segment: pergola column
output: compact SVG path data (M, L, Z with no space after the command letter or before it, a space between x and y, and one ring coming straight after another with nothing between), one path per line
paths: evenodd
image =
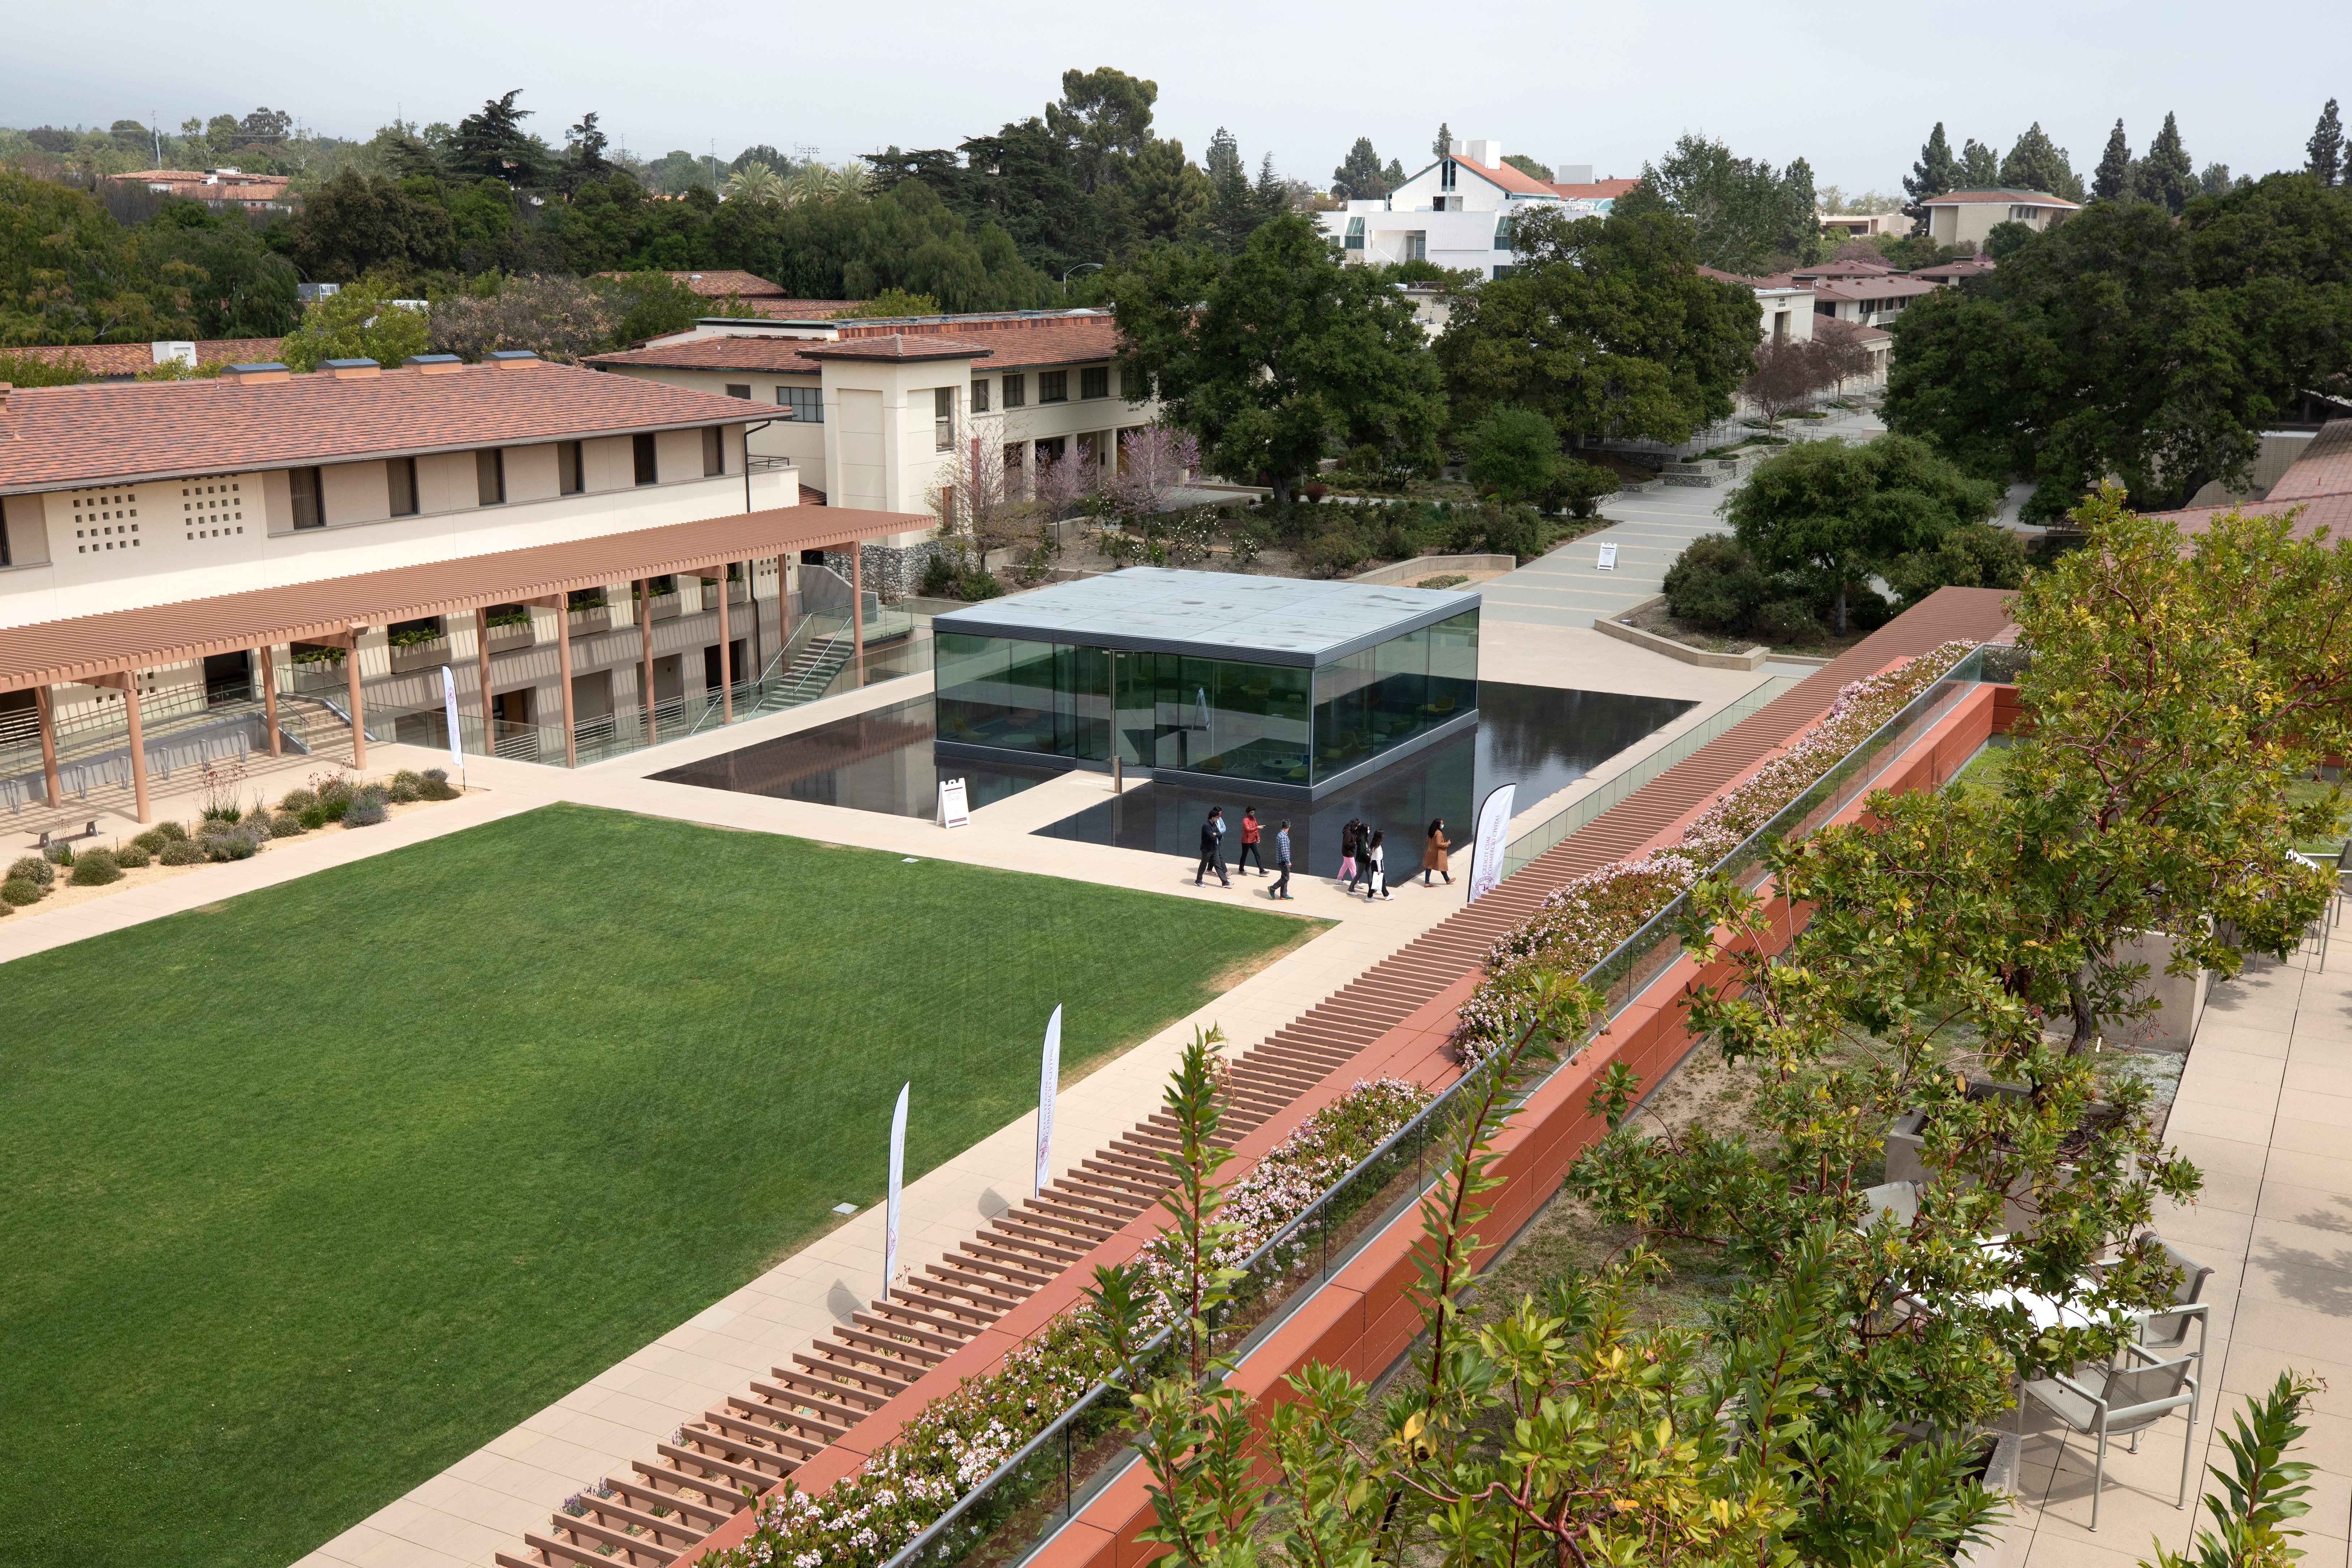
M864 684L864 644L862 605L862 570L863 539L852 539L849 546L852 561L852 601L853 656L856 661L859 685Z
M354 770L363 770L366 765L365 738L361 675L358 656L358 638L364 626L352 626L345 640L348 702L352 738Z
M790 563L789 552L780 552L776 555L779 590L779 650L789 647L791 630L789 603Z
M554 597L558 618L559 679L565 765L569 768L577 766L576 742L572 658L569 621L570 609L568 594L559 593Z
M644 716L646 745L656 742L656 723L655 712L654 668L651 642L652 615L650 578L641 578L635 582L641 639L640 707Z
M731 688L732 680L728 572L731 563L722 563L719 564L718 607L720 661L720 699L722 725L732 722Z
M133 784L135 819L143 825L152 821L152 815L136 669L90 679L90 685L114 688L123 693L128 733L128 749Z
M265 714L268 754L274 758L281 756L281 745L277 699L275 690L274 647L265 643L257 649L264 690Z
M496 756L491 684L490 656L488 645L488 626L487 618L487 606L478 606L475 612L478 652L478 703L483 735L483 752L486 756Z
M62 805L62 793L57 757L52 688L43 685L34 688L38 731L47 805L54 809Z

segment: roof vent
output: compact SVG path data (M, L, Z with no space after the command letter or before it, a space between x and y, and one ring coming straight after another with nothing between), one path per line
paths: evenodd
M241 384L249 384L287 381L292 374L286 364L275 361L249 363L231 364L223 371L220 379L225 382Z
M404 368L429 374L451 373L464 368L464 362L456 354L442 353L407 356L403 363Z
M500 368L517 368L527 367L540 363L540 357L532 351L521 350L493 351L485 356L486 361Z
M373 376L380 374L382 366L373 358L356 358L332 359L322 362L319 372L337 379L350 379Z

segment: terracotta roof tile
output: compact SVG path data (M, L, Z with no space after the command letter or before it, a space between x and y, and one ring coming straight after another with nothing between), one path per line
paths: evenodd
M775 297L747 297L742 300L743 304L767 318L793 320L823 320L856 308L862 302L844 300L813 300Z
M789 339L751 332L665 344L592 357L588 363L598 366L650 365L681 369L749 371L784 374L817 374L820 358L929 357L985 356L984 369L991 372L1105 362L1119 349L1116 324L1108 315L1080 318L925 318L910 340L948 346L936 354L858 351L854 344L909 336L901 327L845 322L839 340Z
M1613 199L1622 195L1640 184L1638 178L1612 178L1606 180L1579 184L1549 183L1546 187L1549 192L1567 199Z
M978 334L923 335L895 332L875 336L804 342L800 353L808 359L896 360L917 361L986 357L993 353L992 345L978 340Z
M1505 190L1522 195L1550 195L1557 194L1550 183L1538 180L1508 164L1491 165L1479 163L1457 153L1452 156L1454 163L1481 175Z
M2274 516L2299 510L2294 535L2307 538L2325 527L2336 537L2352 537L2352 418L2326 423L2303 456L2296 460L2259 502L2190 509L2155 514L2180 521L2184 532L2194 535L2209 531L2213 521L2234 509L2250 515Z
M250 385L225 380L107 384L13 390L0 405L0 493L39 491L93 482L126 482L231 466L263 468L743 422L748 416L741 401L547 363L531 363L521 368L476 366L435 375L403 370L349 379L320 374Z
M584 363L597 367L637 365L685 370L733 371L814 375L821 372L819 362L805 357L801 351L820 340L747 334L705 338L591 356Z
M671 270L666 275L697 295L711 298L739 297L748 301L755 298L782 298L786 293L781 287L747 271L737 269L707 269L703 270ZM599 275L607 279L625 279L632 275L624 271L608 271Z
M152 343L142 342L127 343L31 346L0 351L52 363L79 360L92 374L100 378L128 378L152 367L154 363ZM275 360L280 350L282 338L197 341L194 347L200 365L265 363Z

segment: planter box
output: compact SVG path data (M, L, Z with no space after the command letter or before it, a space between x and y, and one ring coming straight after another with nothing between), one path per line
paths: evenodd
M608 607L568 611L570 635L575 637L604 632L611 627L611 613Z
M2146 963L2149 971L2135 993L2136 997L2153 996L2161 1005L2154 1016L2119 1026L2117 1039L2140 1048L2185 1053L2189 1049L2207 999L2210 971L2200 970L2189 975L2176 975L2165 972L2175 947L2173 938L2155 933L2118 948L2116 956L2120 961Z
M1594 617L1591 626L1604 636L1697 668L1741 670L1759 669L1769 656L1769 649L1759 645L1739 653L1717 653L1695 648L1657 634L1625 624L1620 616L1601 616ZM1666 595L1656 595L1619 614L1622 616L1642 613L1664 602Z
M404 647L394 646L388 648L390 668L394 673L406 673L433 668L450 662L450 639L446 636Z
M1891 1121L1885 1139L1885 1181L1925 1183L1931 1177L1923 1159L1925 1112L1906 1111ZM2030 1092L2019 1086L1971 1079L1968 1087L1972 1100L1996 1096L2021 1100ZM2013 1234L2031 1234L2035 1216L2011 1199L2004 1198L2003 1226ZM2113 1108L2095 1101L2088 1110L2094 1118Z
M1981 1483L1987 1491L2009 1500L2008 1516L1993 1526L1989 1541L1961 1550L1954 1558L1958 1568L2022 1568L2032 1536L2032 1522L2020 1504L2021 1443L2013 1430L2000 1433Z
M487 637L487 650L493 654L530 647L536 643L534 627L527 621L520 625L488 627Z
M679 594L674 592L652 596L643 602L647 621L657 621L675 618L681 613Z

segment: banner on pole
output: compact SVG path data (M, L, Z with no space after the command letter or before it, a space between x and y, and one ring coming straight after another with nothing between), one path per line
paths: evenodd
M464 763L456 687L451 668L444 664L441 669L451 767L462 773Z
M1035 1152L1034 1192L1041 1195L1051 1179L1050 1161L1055 1109L1058 1079L1062 1007L1057 1004L1046 1027L1042 1060Z
M1509 823L1512 816L1516 784L1505 784L1491 790L1479 809L1465 902L1472 901L1497 885L1501 879Z
M962 777L940 781L939 795L937 822L942 828L951 828L969 825L970 819L966 782Z
M893 1113L889 1141L887 1188L886 1210L885 1263L882 1293L886 1300L896 1276L900 1228L904 1143L910 1082L903 1085Z

